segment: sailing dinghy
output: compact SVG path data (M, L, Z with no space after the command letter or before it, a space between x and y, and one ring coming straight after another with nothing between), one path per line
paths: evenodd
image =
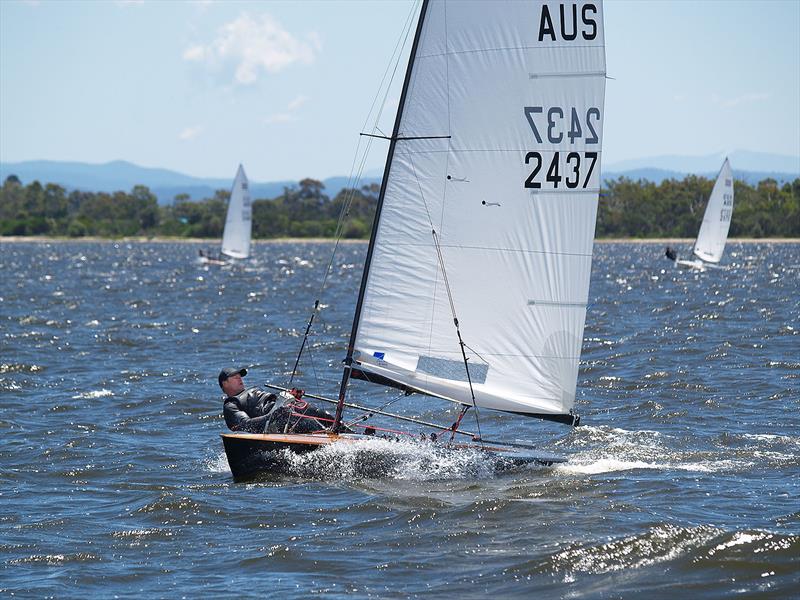
M703 272L710 268L716 268L722 257L727 240L733 208L734 197L733 174L727 157L720 170L707 205L699 232L693 248L694 260L678 259L676 254L671 248L667 248L666 257L674 261L679 268Z
M247 178L242 165L240 163L234 181L230 196L220 253L216 256L200 251L200 260L202 264L223 265L228 264L227 258L243 259L248 258L250 254L252 223L252 210Z
M446 442L459 434L472 438L462 446L545 464L566 460L526 445L490 442L481 437L478 413L488 409L576 426L580 418L573 410L588 295L599 188L605 73L602 2L524 0L515 2L423 0L389 148L342 375L333 423L327 430L309 434L222 433L225 450L234 478L260 471L278 471L281 450L304 454L332 444L352 444L370 436L340 432L343 426L363 427L365 417L386 412L345 402L350 381L357 379L461 406L459 418L452 426L430 424ZM471 408L479 430L474 434L460 430L461 418ZM345 419L344 408L358 412Z

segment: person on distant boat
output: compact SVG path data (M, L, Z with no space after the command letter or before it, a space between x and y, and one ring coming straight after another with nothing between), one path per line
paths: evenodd
M676 261L677 257L677 253L670 247L668 245L665 252L665 256L672 261Z
M219 373L218 382L225 395L223 401L223 413L227 425L231 431L257 433L309 433L324 430L333 424L333 416L323 410L317 408L302 399L302 390L293 390L289 393L274 394L261 390L256 387L246 388L243 378L247 373L246 368L224 368Z

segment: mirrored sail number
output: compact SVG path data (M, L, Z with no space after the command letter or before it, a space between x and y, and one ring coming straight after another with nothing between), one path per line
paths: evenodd
M560 107L550 107L545 114L545 108L541 106L524 107L525 116L531 128L537 143L543 143L542 131L546 132L547 141L553 144L561 143L566 137L571 145L584 138L585 144L599 144L599 138L593 123L599 124L601 116L600 110L596 107L589 107L583 120L576 108L572 108L568 111Z
M558 189L562 183L567 189L586 188L589 182L598 158L598 152L567 152L565 162L561 165L561 152L554 152L553 157L544 171L544 164L541 152L532 151L527 153L525 157L525 164L531 167L531 171L524 184L524 188L542 189L542 184L549 188Z

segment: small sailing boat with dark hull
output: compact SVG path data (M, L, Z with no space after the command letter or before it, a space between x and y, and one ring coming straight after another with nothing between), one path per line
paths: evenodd
M387 440L400 443L401 438L395 435L397 431L367 426L362 434L335 432L331 430L308 433L257 433L235 432L221 434L226 455L232 474L236 480L248 479L261 473L280 474L290 474L292 461L287 459L287 452L297 456L336 445L361 450L369 454L369 459L359 461L362 475L378 477L387 475L393 469L392 453L382 453L373 442ZM481 440L472 432L422 421L418 419L387 413L379 409L345 403L345 407L373 415L378 414L404 421L412 422L434 430L441 435L449 435L451 440L445 444L437 443L437 433L430 434L422 439L412 437L412 442L418 444L437 444L437 450L445 449L452 452L472 450L491 460L498 471L520 466L535 464L546 466L566 461L564 457L543 451L529 444ZM335 404L339 401L314 395L307 395L315 400ZM470 438L470 443L452 442L456 434ZM285 392L289 391L267 383L267 387Z
M248 181L242 165L239 165L232 188L229 201L220 252L216 255L199 250L199 259L202 264L211 265L227 265L230 258L239 259L244 259L250 256L252 225L252 207Z
M358 448L370 454L369 460L361 461L360 471L363 476L382 477L391 473L396 465L395 457L389 453L383 453L374 446L374 437L358 434L337 434L325 432L312 434L264 434L240 433L222 434L224 448L234 480L246 480L262 474L292 474L292 461L287 460L286 452L296 455L304 455L332 445L349 446L355 449L361 441L369 445ZM496 472L534 464L544 466L567 462L564 457L544 452L538 449L510 447L500 442L477 444L451 443L446 446L447 450L455 453L473 449L484 458L494 461Z
M479 411L490 410L577 426L574 405L589 286L599 187L605 72L602 2L533 0L515 2L423 0L392 135L337 399L335 417L327 430L309 434L221 434L234 476L277 468L275 458L280 452L306 453L331 445L367 442L371 436L337 432L365 425L362 420L382 411L345 402L351 380L358 379L462 407L453 425L421 424L433 427L439 443L510 457L511 461L549 464L565 460L523 443L488 442L480 433ZM462 431L462 418L469 409L476 418L476 433ZM455 444L456 435L469 438L469 444ZM345 408L359 412L346 420Z
M734 187L732 170L728 159L726 158L721 168L708 201L699 232L692 250L695 259L680 259L675 251L668 247L665 253L666 257L675 262L676 266L683 269L702 272L710 268L717 268L723 255L729 231L733 208L734 198Z

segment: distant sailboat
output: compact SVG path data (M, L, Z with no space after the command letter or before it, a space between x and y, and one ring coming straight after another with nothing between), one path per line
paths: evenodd
M247 178L242 165L239 165L230 196L220 253L215 257L200 250L200 260L205 264L215 264L222 265L227 264L226 258L246 259L250 256L252 221L252 209Z
M545 464L565 460L519 444L487 441L477 434L462 431L459 424L467 410L494 410L576 426L580 418L573 411L588 295L599 188L605 73L602 2L525 0L517 2L424 0L392 135L337 400L308 395L338 405L331 428L314 434L223 433L222 438L233 476L278 468L277 451L307 452L331 444L348 444L369 436L342 432L342 426L359 427L373 414L393 416L372 408L345 420L344 408L364 409L345 400L351 378L427 396L435 407L450 401L462 408L453 426L416 422L439 430L444 438L468 434L473 442L462 446ZM370 425L365 434L381 430Z
M680 268L703 271L710 267L715 268L722 258L729 230L734 201L734 194L733 175L728 159L726 158L719 173L707 205L699 232L693 248L694 260L680 260L674 250L668 247L665 254L671 260Z

